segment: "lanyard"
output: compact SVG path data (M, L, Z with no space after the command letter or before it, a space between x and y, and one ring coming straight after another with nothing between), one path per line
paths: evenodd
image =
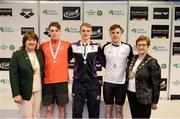
M87 48L83 50L83 47L82 42L80 42L82 54L82 56L84 60L84 62L82 63L86 64L87 63L86 59L87 59L88 50L90 45L90 41L86 47Z
M114 53L112 48L113 46L111 43L111 50L113 58L114 63L113 67L114 65L114 69L115 68L118 66L116 62L116 60L119 54L120 50L120 46L118 46L118 50L115 56L115 54Z
M55 54L54 54L51 41L50 39L49 45L51 54L53 58L53 62L56 63L56 59L59 51L60 49L61 41L59 39L58 45L56 49L56 50Z

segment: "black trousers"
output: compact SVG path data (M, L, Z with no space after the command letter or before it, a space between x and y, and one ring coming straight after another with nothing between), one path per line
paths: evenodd
M83 118L82 113L83 113L83 109L85 102L87 102L87 106L88 110L89 118L99 118L100 110L100 95L101 93L100 84L95 82L84 82L84 83L74 80L73 83L72 94L73 92L73 102L72 111L73 109L72 117L75 118Z
M151 112L151 104L143 104L139 103L136 97L136 93L135 92L127 91L127 93L130 109L132 118L150 118Z

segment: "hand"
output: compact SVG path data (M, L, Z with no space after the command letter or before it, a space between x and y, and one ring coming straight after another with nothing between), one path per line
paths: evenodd
M154 110L158 109L157 108L157 104L152 103L151 105L151 109Z
M98 47L102 48L101 47L103 46L99 43L97 43Z
M23 101L21 95L16 96L14 98L14 102L20 104L22 104Z

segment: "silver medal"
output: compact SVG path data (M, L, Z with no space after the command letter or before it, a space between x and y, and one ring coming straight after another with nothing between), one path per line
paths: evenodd
M119 52L120 52L120 46L117 47L114 47L113 45L111 45L111 51L108 52L112 53L113 61L115 63L113 65L114 68L120 67L118 66L119 65L119 62L118 61ZM113 53L117 50L116 54ZM113 51L113 49L115 50ZM119 48L117 49L117 48Z
M87 64L87 61L85 59L83 63L86 64Z
M84 59L83 63L86 64L87 64L87 61L86 61L89 47L90 45L90 41L88 44L85 48L85 50L83 50L83 47L82 42L80 42L82 54L83 59Z

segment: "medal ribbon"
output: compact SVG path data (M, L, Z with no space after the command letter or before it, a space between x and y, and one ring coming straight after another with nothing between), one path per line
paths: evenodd
M84 60L85 61L86 61L89 47L90 45L90 41L86 47L86 50L83 50L83 47L82 42L80 42L82 54L82 56Z
M56 58L58 54L60 49L61 41L59 39L58 45L56 49L56 50L55 54L54 54L51 41L50 39L49 45L51 54L53 58L53 62L55 63L56 62Z
M112 55L113 57L114 65L117 66L116 61L117 58L120 51L120 46L118 46L118 50L116 54L117 55L114 55L112 47L114 46L111 44L112 45L111 48Z

